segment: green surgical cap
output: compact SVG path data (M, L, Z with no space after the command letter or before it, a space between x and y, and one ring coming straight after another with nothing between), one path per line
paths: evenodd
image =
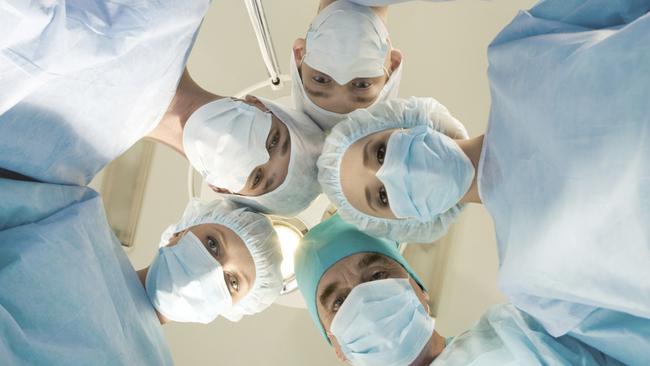
M320 321L316 303L318 283L323 275L329 268L342 259L354 254L368 252L378 253L389 257L402 265L416 282L424 289L423 284L398 250L398 243L390 240L373 237L360 231L356 227L344 222L338 214L312 228L302 240L295 254L295 275L300 290L304 298L311 317L325 339L328 340L325 330Z

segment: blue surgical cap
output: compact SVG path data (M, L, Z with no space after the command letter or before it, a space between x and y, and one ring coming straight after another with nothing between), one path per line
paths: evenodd
M390 240L377 238L364 233L359 230L354 226L343 221L338 214L316 226L303 238L295 254L295 272L297 283L305 301L311 317L325 339L328 340L325 330L320 321L316 303L318 283L325 272L337 262L353 254L368 252L382 254L394 260L403 266L412 278L424 289L422 282L408 264L398 249L398 243Z

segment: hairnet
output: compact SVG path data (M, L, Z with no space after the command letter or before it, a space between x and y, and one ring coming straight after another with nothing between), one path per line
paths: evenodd
M422 282L399 252L397 242L370 236L360 231L352 225L344 222L338 214L319 224L309 231L302 240L295 253L294 267L297 283L303 296L312 319L323 336L328 339L319 317L316 303L318 283L325 272L337 262L353 254L369 252L382 254L398 262L421 287L426 290Z
M360 229L372 235L389 238L395 240L413 242L432 242L445 234L448 228L459 214L464 205L458 204L429 222L420 222L415 219L392 219L375 217L364 213L352 206L343 193L340 180L340 168L342 157L352 143L372 133L393 128L410 128L420 125L428 125L432 128L454 138L467 138L468 134L463 125L450 114L447 108L432 98L412 97L408 99L393 99L379 105L371 112L360 110L352 112L347 119L334 127L327 138L318 162L319 173L318 178L323 190L330 200L338 207L338 211L343 219L355 225Z
M316 161L321 151L324 139L324 133L307 115L272 101L257 97L261 102L279 119L285 124L290 134L291 148L289 164L286 177L283 183L273 191L257 196L226 195L232 200L243 203L263 212L289 216L294 215L307 208L312 201L322 192L318 183Z
M194 226L202 224L218 224L223 225L235 232L243 241L252 256L256 271L254 284L251 289L239 302L223 313L221 315L232 321L238 321L245 315L255 314L264 310L279 296L283 280L280 268L282 260L282 255L279 240L269 219L263 215L252 211L227 200L220 199L207 203L203 203L197 200L190 200L179 222L168 227L162 234L160 246L166 246L173 234Z

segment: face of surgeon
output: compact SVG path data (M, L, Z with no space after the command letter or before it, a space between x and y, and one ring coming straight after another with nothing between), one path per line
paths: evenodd
M352 206L362 212L374 217L389 218L396 218L390 208L390 203L384 185L375 175L383 164L386 153L388 140L395 129L386 129L366 136L353 143L343 155L340 170L341 184L343 193Z
M272 113L272 121L271 128L267 137L265 146L270 157L267 162L254 168L248 177L245 187L236 193L246 196L258 196L273 191L283 183L287 175L291 151L291 140L289 131L285 124ZM263 111L267 112L269 111L259 99L253 96L247 95L243 101L248 104L254 106ZM211 186L214 191L221 193L234 193L219 187Z
M254 284L256 272L252 256L242 239L232 230L222 225L216 224L201 224L189 228L181 232L175 233L170 240L168 246L173 246L177 244L179 240L188 230L198 237L211 255L222 265L224 272L224 278L230 292L234 305L247 294Z
M344 85L340 85L328 75L317 70L302 62L305 51L305 39L299 38L294 42L293 51L305 91L310 100L325 110L337 113L349 113L357 109L368 107L375 101L388 79L389 75L371 78L356 78ZM390 75L401 63L402 55L399 50L392 49L387 56L385 66Z
M408 278L417 296L425 308L429 308L427 295L400 264L388 257L377 253L357 253L344 258L329 268L321 278L318 285L316 294L317 308L320 320L328 335L339 359L345 359L335 337L329 330L334 317L353 288L358 285L366 282L391 278Z

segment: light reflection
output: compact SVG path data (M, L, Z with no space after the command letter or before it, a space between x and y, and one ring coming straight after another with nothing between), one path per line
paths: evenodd
M274 228L279 238L280 243L283 256L283 260L281 266L281 273L285 279L292 277L294 274L294 253L298 247L301 235L297 230L284 224L275 223Z

